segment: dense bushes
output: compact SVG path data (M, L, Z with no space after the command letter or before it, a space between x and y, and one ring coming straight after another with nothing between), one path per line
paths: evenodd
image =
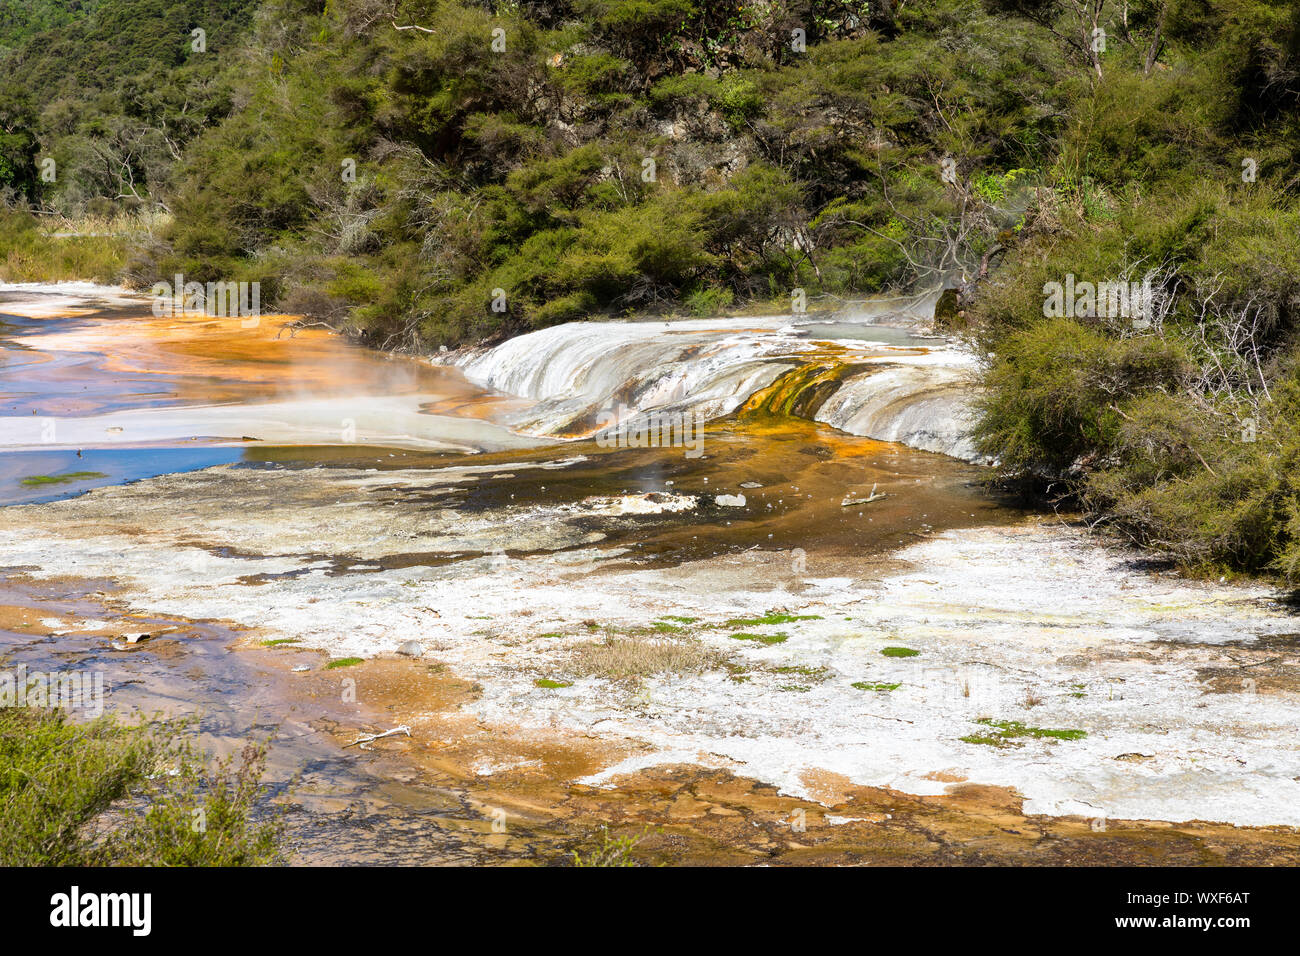
M1174 391L1185 376L1186 360L1179 347L1158 337L1114 338L1071 319L1057 318L1034 324L1005 338L984 382L986 391L976 435L984 449L1000 456L1004 466L1030 467L1052 475L1113 458L1118 452L1127 412L1117 402L1159 390Z
M256 0L101 0L73 5L44 0L0 0L0 77L8 78L0 94L0 188L9 187L53 210L74 217L90 211L103 216L132 206L148 206L162 200L161 189L181 149L200 131L218 122L232 108L230 66ZM54 179L38 177L35 151L24 166L6 168L5 154L13 149L5 140L26 135L38 144L39 160L56 162ZM205 49L198 52L194 29L202 29Z
M1286 3L1229 4L1193 0L1169 4L1169 32L1179 40L1166 69L1147 72L1138 61L1114 63L1077 105L1050 177L1055 188L1037 196L1037 224L1025 229L965 316L987 361L979 436L985 450L1000 457L1006 477L1047 478L1069 492L1106 525L1200 570L1240 569L1294 576L1300 568L1300 501L1294 479L1300 418L1296 372L1300 358L1300 213L1295 194L1300 128L1268 103L1294 99L1300 61L1300 24ZM1046 285L1071 275L1092 282L1150 279L1155 297L1146 324L1100 311L1067 319L1045 317Z

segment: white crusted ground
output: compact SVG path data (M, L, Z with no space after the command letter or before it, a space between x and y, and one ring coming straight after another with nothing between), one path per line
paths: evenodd
M143 301L141 294L122 286L104 285L86 281L67 281L48 283L14 283L0 282L0 311L32 318L88 314L102 307L137 304Z
M0 510L0 566L39 566L39 574L113 577L139 611L222 619L301 639L336 656L386 654L411 638L485 691L473 707L483 720L518 733L560 727L640 742L639 756L591 778L600 783L638 766L684 760L732 769L811 799L804 775L813 769L917 793L942 791L934 772L1019 789L1030 812L1300 826L1300 700L1290 693L1252 694L1244 676L1239 692L1206 693L1196 668L1230 663L1222 643L1292 631L1295 621L1262 590L1194 583L1133 570L1129 558L1048 523L950 532L897 554L906 564L877 575L868 562L823 567L814 553L800 581L785 556L755 551L664 570L613 570L589 521L636 512L645 502L606 499L460 515L432 505L442 490L537 466L522 464L445 472L251 472L221 468L108 489L57 504ZM641 692L590 677L556 690L533 685L539 676L563 681L572 645L590 639L584 620L631 628L669 615L701 619L686 629L748 668L748 682L723 671L652 681ZM434 567L381 571L372 563L347 573L311 554L349 555L355 561L430 549L463 554L492 546L552 553L520 560L491 554ZM982 717L1087 733L1081 740L1023 739L1020 746L994 747L960 740L989 729L972 721ZM433 494L424 504L360 507L352 496L381 486ZM775 608L820 618L770 626L714 626ZM735 631L789 634L788 641L770 646L730 638ZM854 682L899 683L893 692L854 689ZM881 655L891 645L921 652L908 660ZM241 577L297 573L240 584ZM128 514L139 533L118 531ZM793 665L815 673L777 672Z

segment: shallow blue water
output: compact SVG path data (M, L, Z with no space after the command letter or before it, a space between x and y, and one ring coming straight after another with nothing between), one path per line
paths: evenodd
M169 447L93 448L81 450L80 458L75 449L0 452L0 506L47 502L76 496L98 487L119 484L166 474L196 470L241 460L245 450L239 447L204 445L190 448ZM57 484L25 485L22 480L38 476L56 476L76 472L99 472L103 477L83 478Z

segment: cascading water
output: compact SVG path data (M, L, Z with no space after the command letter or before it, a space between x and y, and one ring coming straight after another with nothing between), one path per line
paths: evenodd
M565 324L521 336L493 348L468 351L452 358L470 380L485 387L534 400L535 404L506 416L505 425L524 435L560 438L587 438L612 425L633 428L638 415L682 413L712 419L739 412L790 415L817 420L851 434L900 443L970 461L982 461L971 440L969 394L974 368L973 356L942 340L916 332L930 321L930 309L923 305L890 316L893 325L862 321L861 314L795 320L789 316L665 322L582 322Z

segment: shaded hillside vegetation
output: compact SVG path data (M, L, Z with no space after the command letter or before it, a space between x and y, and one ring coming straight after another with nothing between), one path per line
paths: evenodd
M565 0L491 4L434 0L0 0L0 183L10 207L103 218L132 248L62 258L64 268L121 261L120 275L141 286L179 271L196 280L260 280L264 300L323 319L381 347L426 349L491 339L591 315L789 307L795 288L815 300L945 283L961 294L942 318L970 337L987 361L979 439L1009 479L1039 482L1078 499L1109 526L1200 569L1235 568L1293 575L1300 566L1300 491L1293 483L1299 381L1296 155L1300 138L1300 8L1284 0ZM1145 283L1151 298L1142 323L1086 300L1045 316L1046 287L1066 281ZM12 217L0 242L8 273L32 277L61 244ZM58 159L58 182L40 180L38 159ZM192 27L207 29L207 52L191 49Z
M180 162L125 156L134 184L103 183L98 195L129 203L164 203L173 220L129 267L138 282L179 271L198 279L257 278L267 299L338 321L382 345L452 344L606 311L681 309L703 314L754 299L788 302L795 287L811 296L870 292L966 268L1022 217L1023 189L1046 170L1066 116L1070 63L1050 34L968 0L890 5L862 0L767 3L619 0L483 5L412 0L273 0L260 6L238 42L211 40L208 55L188 53L166 76L196 127L171 136L177 122L164 111L134 117L139 136L182 146ZM46 109L31 123L47 152L68 155L59 184L39 189L39 201L73 214L90 206L73 138ZM51 61L36 42L10 59L47 73L71 61L65 49ZM232 2L224 10L194 9L190 22L233 16ZM199 96L192 71L217 70ZM100 0L93 19L128 0ZM956 173L944 182L942 160L948 156ZM116 101L134 100L126 78Z
M185 146L202 130L218 122L230 112L233 78L229 60L247 26L255 0L0 0L0 186L12 206L18 196L70 215L109 217L124 207L163 201L163 186ZM208 53L193 52L191 30L202 26ZM53 183L44 178L39 160L54 160Z

